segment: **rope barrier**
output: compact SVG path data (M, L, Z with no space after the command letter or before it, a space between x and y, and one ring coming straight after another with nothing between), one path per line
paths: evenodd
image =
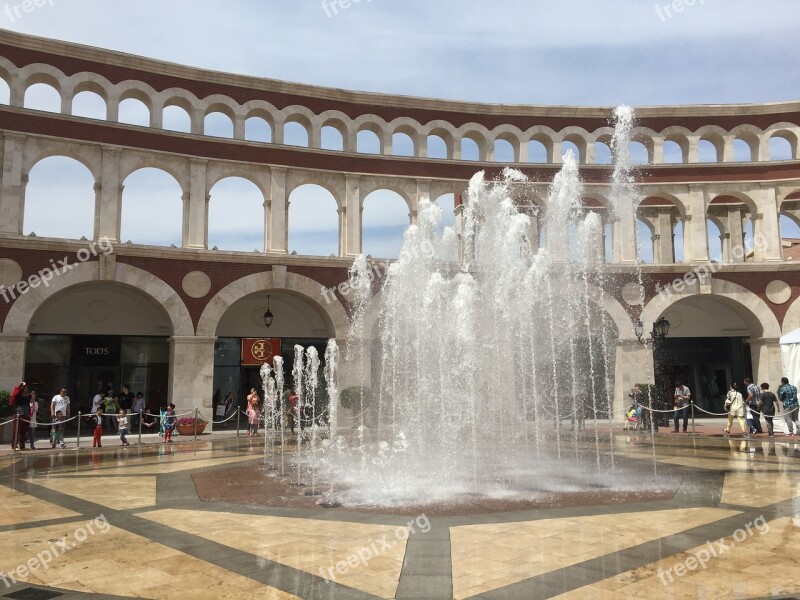
M714 416L727 416L732 413L727 412L723 413L713 413L702 408L696 405L695 404L695 408L696 408L702 412Z
M214 424L221 424L231 420L232 419L237 416L237 412L233 412L230 416L223 420L219 421L211 421L213 425Z

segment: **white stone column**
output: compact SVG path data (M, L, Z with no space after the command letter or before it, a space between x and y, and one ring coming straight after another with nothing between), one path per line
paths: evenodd
M192 411L195 407L199 408L207 420L213 420L212 408L213 384L214 350L215 337L176 336L170 338L169 399L176 407L176 413Z
M615 219L612 226L613 234L613 262L620 264L636 264L637 258L636 216L633 198L623 198L624 203L622 202L617 206L618 214L614 215Z
M658 136L653 138L653 152L652 163L655 165L664 163L664 143L665 141L663 137Z
M417 221L417 216L419 207L424 200L428 202L433 202L431 195L431 181L426 179L416 179L417 191L415 202L411 207L410 222L415 224Z
M30 337L26 334L20 334L0 333L0 389L11 391L24 377L26 350L27 341Z
M233 120L233 138L237 140L245 140L245 120L244 115L236 114Z
M727 228L729 235L728 245L729 247L729 257L725 261L736 262L744 262L744 235L743 231L741 210L738 208L728 208L728 219Z
M702 186L696 185L689 185L689 214L687 214L687 221L684 226L684 238L689 240L689 246L685 246L685 263L709 263L708 250L706 210L706 195Z
M25 136L15 133L3 133L3 168L2 187L0 191L0 233L21 235L23 225L25 185L27 181L27 174L22 173Z
M614 395L612 400L613 420L619 421L624 419L624 411L628 404L628 393L638 383L654 383L654 360L652 344L645 345L635 339L623 339L617 341L614 370L615 374L614 383ZM646 323L645 330L650 325Z
M654 259L659 264L672 264L675 262L674 251L673 232L672 209L659 209L657 213L654 241Z
M13 73L11 76L11 80L7 82L9 86L10 90L9 106L17 108L22 108L24 105L25 88L23 87L23 83L17 73Z
M759 214L753 216L754 225L753 229L755 254L755 261L782 262L782 253L777 196L775 186L768 184L761 184L761 193L758 202Z
M289 204L286 192L286 183L287 169L272 167L270 179L270 196L268 204L267 225L267 247L269 252L285 254L288 252L288 210Z
M767 382L774 386L773 392L777 389L777 382L784 376L779 339L759 338L750 340L752 366L755 383Z
M101 182L96 187L99 191L96 196L94 231L94 239L107 238L113 242L119 241L121 221L121 213L122 187L120 183L120 160L121 148L105 146L102 149L102 161Z
M205 116L204 112L200 109L193 108L190 112L190 133L197 135L204 135L204 122Z
M345 251L343 256L353 257L359 255L362 251L362 211L360 193L360 175L346 174L346 190L344 202L345 216Z
M184 193L183 248L207 248L207 231L208 197L206 187L206 175L207 161L202 159L190 159L190 177L188 197Z

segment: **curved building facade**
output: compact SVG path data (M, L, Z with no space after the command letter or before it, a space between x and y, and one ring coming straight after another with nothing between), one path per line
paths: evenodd
M0 77L8 87L8 103L0 105L0 273L4 287L0 304L0 386L8 389L24 376L48 394L65 384L82 407L98 388L129 383L156 407L171 399L181 411L198 406L208 415L229 391L237 397L257 380L257 364L247 364L244 349L249 340L274 340L286 355L295 343L322 345L330 337L343 343L347 333L347 296L340 285L363 245L362 213L367 195L390 189L407 203L409 224L414 222L420 201L450 197L457 225L460 199L470 177L479 169L496 178L508 161L534 182L519 189L519 203L531 216L534 237L548 187L567 147L578 155L585 186L585 208L604 213L610 189L611 108L492 105L353 92L221 73L4 31L0 33ZM606 239L596 258L607 275L592 291L593 299L615 325L613 405L619 411L632 384L655 379L653 347L638 341L633 324L641 317L646 329L663 315L673 325L656 358L667 379L681 377L696 389L697 401L712 409L729 383L746 375L775 384L782 375L779 336L800 327L800 281L792 241L781 236L781 222L800 224L800 102L757 105L665 106L636 109L637 204L630 219L606 220ZM75 159L91 174L94 215L92 240L25 235L26 194L35 165L56 155ZM164 248L124 242L121 231L124 182L141 168L160 168L180 187L182 207L181 244ZM251 181L263 199L263 244L253 252L222 251L209 246L211 189L231 176ZM338 218L338 256L300 256L289 251L289 208L293 193L308 183L325 188L335 200ZM40 83L50 87L61 103L52 113L27 107L27 90ZM89 93L103 101L104 119L74 116L74 98ZM120 123L120 106L135 103L146 117L138 124ZM185 112L186 132L164 129L165 110ZM229 138L209 135L206 126L210 115L229 121ZM268 329L261 318L268 303L276 318ZM285 143L290 126L306 144ZM636 286L640 270L646 288L643 303Z

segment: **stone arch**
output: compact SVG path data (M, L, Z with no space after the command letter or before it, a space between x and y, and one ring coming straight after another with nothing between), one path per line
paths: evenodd
M444 143L446 148L446 158L451 160L455 156L456 138L455 130L449 122L442 120L436 120L428 123L425 127L424 137L426 149L428 144L428 138L431 136L439 137Z
M359 190L360 194L360 204L363 210L364 201L368 195L376 191L383 190L388 190L396 193L404 199L409 209L409 213L413 212L415 207L416 183L410 180L387 177L363 177L360 182Z
M722 189L716 190L717 189L709 191L709 202L706 208L706 216L710 205L715 202L715 200L728 196L736 199L742 202L750 212L751 217L760 213L757 203L752 197L745 193L741 192ZM722 204L718 202L717 204Z
M267 122L271 129L272 134L274 135L277 114L280 112L275 106L268 102L263 100L250 100L243 105L241 110L245 121L252 117L259 117L263 119Z
M113 94L114 85L104 77L95 73L87 72L74 74L70 79L71 91L72 95L76 95L82 92L88 91L96 94L102 98L107 105Z
M19 76L22 86L23 92L31 86L39 83L43 83L54 87L61 97L67 85L69 78L59 69L50 65L41 63L34 63L24 66L19 72Z
M27 333L31 320L38 309L49 299L53 297L61 291L74 286L95 282L112 281L136 289L150 297L164 309L172 326L172 336L194 336L194 326L189 312L180 296L164 281L148 272L133 266L118 262L114 267L114 279L106 280L101 273L101 263L96 260L78 264L69 271L55 277L47 288L41 285L30 290L14 302L4 322L3 332L22 335Z
M690 146L691 148L690 139L693 135L689 129L681 126L671 126L661 131L661 135L663 136L665 142L674 142L681 149L682 158L681 162L685 164L689 162Z
M734 140L741 140L750 148L750 161L759 161L763 132L757 126L746 124L742 124L731 129L730 133Z
M764 130L764 143L769 144L770 140L774 137L785 139L789 143L791 152L791 158L796 159L800 157L800 128L793 123L785 122L781 122L772 125Z
M775 315L765 301L743 286L721 279L711 279L711 293L702 293L699 285L685 286L683 291L679 292L670 287L670 293L656 295L646 306L641 317L646 327L654 322L671 306L682 299L698 296L704 296L718 300L730 308L740 316L748 327L753 337L776 339L781 336L781 328Z
M212 113L219 112L230 118L232 122L235 120L240 108L238 104L230 97L219 94L215 94L209 96L202 100L203 115L207 116Z
M162 101L160 104L161 111L171 106L177 106L185 110L191 118L195 109L199 108L203 105L202 101L195 96L192 92L181 88L170 88L161 92Z
M154 103L154 97L159 95L149 84L136 80L127 80L117 84L116 87L118 99L120 103L127 99L135 99L141 101L148 109L152 114Z
M23 173L29 173L40 162L45 159L58 156L64 156L75 160L83 165L92 174L96 183L100 181L102 166L102 154L98 147L90 146L84 146L57 140L47 140L35 138L26 143L23 162Z
M659 199L665 200L674 206L678 211L680 218L685 220L687 215L687 208L683 201L678 197L657 187L648 188L648 187L639 188L640 196L635 208L635 210L649 206L658 206L654 200Z
M337 298L328 304L318 301L325 286L315 280L293 273L285 273L285 281L280 281L271 270L249 275L232 282L219 291L207 304L198 322L197 336L214 337L220 320L228 309L237 301L250 295L272 289L286 291L298 296L315 306L319 307L328 325L334 331L336 339L345 339L349 328L349 320L344 308Z
M219 163L208 164L207 173L206 189L210 192L213 187L222 180L232 177L244 179L255 185L261 192L265 202L268 198L268 182L259 177L259 172L244 164L227 162Z
M294 191L300 187L309 184L317 185L327 190L333 196L336 201L338 208L341 208L345 195L345 177L341 174L291 169L287 172L285 194L288 200Z
M189 164L185 159L175 156L171 156L154 153L147 153L124 151L120 163L120 174L119 179L123 184L130 175L144 168L153 168L166 172L175 179L181 188L182 194L186 194L189 190Z

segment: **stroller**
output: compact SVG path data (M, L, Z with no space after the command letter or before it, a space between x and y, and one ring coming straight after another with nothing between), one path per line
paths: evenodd
M626 412L626 416L625 423L622 430L632 430L637 431L641 428L642 422L642 414L643 410L641 406L636 403L633 403Z

